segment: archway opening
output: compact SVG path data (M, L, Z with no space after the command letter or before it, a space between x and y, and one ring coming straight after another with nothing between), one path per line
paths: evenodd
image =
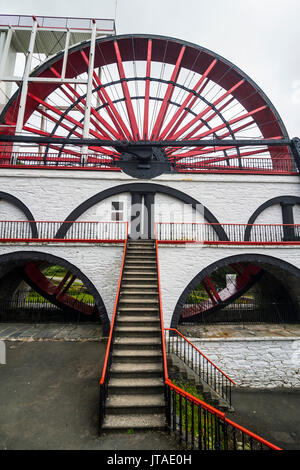
M76 267L63 259L45 253L29 252L18 252L0 256L0 322L52 322L59 323L63 322L74 323L90 322L97 323L102 323L103 329L107 331L109 323L105 307L101 297L91 281Z
M222 260L201 271L186 288L182 294L176 306L172 321L172 326L185 325L248 324L276 324L280 325L295 324L300 322L299 270L295 268L291 271L288 264L280 261L274 264L265 256L258 257L255 261L255 255L250 255L248 260L246 255Z

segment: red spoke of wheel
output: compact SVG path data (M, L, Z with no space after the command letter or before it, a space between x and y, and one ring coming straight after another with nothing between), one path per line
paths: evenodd
M152 47L152 41L150 38L148 41L147 57L146 72L145 92L144 109L143 134L143 137L146 141L148 138L149 115L149 108L150 86L150 79L151 69Z
M231 120L226 123L223 123L203 133L193 137L191 140L196 140L201 139L205 137L222 129L228 125L230 126L235 123L247 118L267 108L267 105L264 105L251 111Z
M210 121L216 114L215 111L212 115L207 118L206 117L205 123L201 122L187 137L186 135L186 139L189 139L193 134L193 133L197 131ZM234 100L234 97L232 97L218 109L218 112L222 111L225 108ZM167 155L170 156L175 152L178 147L176 148L174 148L169 151L167 151ZM198 147L193 150L195 150L204 148L203 145L202 147ZM228 135L232 135L230 133L230 131Z
M205 71L193 89L188 95L180 107L176 112L160 136L161 139L165 138L176 122L180 117L180 121L173 130L173 134L188 112L185 108L189 107L190 109L198 98L197 96L194 96L194 93L200 93L199 88L217 62L215 58L209 66ZM180 116L184 110L185 111L181 119ZM207 85L208 79L205 85ZM202 93L204 87L201 90Z
M138 128L133 107L128 87L121 57L117 41L114 41L114 46L117 60L117 64L123 92L128 116L134 140L140 140L140 137Z
M72 274L70 271L68 271L63 278L57 287L55 291L55 295L58 296L59 296L60 293L63 287L69 278Z
M220 97L210 105L205 108L202 112L195 117L181 129L175 134L171 134L168 136L168 140L180 138L179 137L190 128L206 114L210 111L212 110L212 106L216 106L218 104L222 101L229 95L245 82L245 79L242 79L233 86Z
M76 275L71 275L71 273L70 272L71 278L70 280L65 286L56 296L58 298L66 293L77 278Z
M94 69L93 74L93 83L95 88L102 87L97 90L97 94L103 104L107 105L108 104L105 108L109 115L117 130L119 134L120 139L126 138L130 139L131 135L126 125L117 110L111 99L102 84L99 78ZM85 51L81 51L81 54L87 66L88 66L89 62L88 58L84 52Z
M102 147L94 146L89 146L88 148L95 151L107 154L108 155L114 156L117 154L114 152L110 151L107 149ZM60 126L66 130L79 138L82 138L82 134L74 130L70 127L63 123L60 123ZM42 110L38 108L36 110L48 119L56 123L57 121L54 117ZM51 134L48 135L51 136Z
M234 99L234 97L232 97L218 109L217 110L213 110L212 114L208 116L205 120L205 122L200 122L199 125L194 128L191 133L186 136L185 138L188 139L190 138L204 126L205 124L210 122L215 116L226 108Z
M201 160L201 165L208 165L226 160L241 158L248 156L255 155L261 153L263 153L267 151L267 149L261 149L259 150L255 150L243 153L238 154L238 153L232 155L222 156L210 159ZM191 161L190 164L192 165L198 162L196 162ZM186 165L189 164L189 162L186 162L182 165ZM234 148L236 147L231 147Z
M202 147L198 147L198 151L197 148L183 154L173 155L172 156L172 160L179 160L184 158L195 157L201 156L210 153L214 153L218 151L233 149L236 147L234 146L220 146L216 147L212 147L206 148Z
M202 282L202 284L204 287L211 300L214 303L212 304L217 304L218 302L217 300L211 291L211 290L207 283L207 278L205 278Z
M161 106L155 123L153 129L151 139L156 140L158 137L169 106L169 101L173 94L175 87L175 83L177 80L180 71L180 67L183 56L186 48L182 46L175 65L172 74L170 81L172 83L169 83L166 92Z
M55 107L51 105L43 100L30 93L27 95L45 107L62 117L63 113ZM64 118L82 129L83 129L83 124L66 114L66 115L63 116ZM90 129L90 133L98 139L102 140L102 136L97 132ZM106 149L104 153L107 153Z
M207 283L209 286L209 287L213 293L214 296L217 301L218 302L222 301L221 300L219 295L213 283L211 278L208 275L205 279Z
M92 106L91 108L91 112L102 124L117 140L120 136L110 125ZM62 86L61 90L76 107L80 110L83 115L85 114L85 109L77 103L75 99L70 95L67 92ZM74 87L67 83L65 83L66 88L78 99L81 98L82 105L85 106L86 102L75 89ZM102 138L109 140L111 140L111 136L104 131L99 125L96 121L91 118L90 122L102 133ZM56 76L60 77L57 71L51 66L51 70Z

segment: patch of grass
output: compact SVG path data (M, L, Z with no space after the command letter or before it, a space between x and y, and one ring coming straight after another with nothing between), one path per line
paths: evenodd
M220 448L224 448L223 439L223 434L217 420L215 420L211 414L203 409L200 409L197 405L193 405L193 403L180 397L177 393L175 396L175 410L177 416L182 423L182 434L194 435L194 437L201 440L202 447L208 449L212 449L216 447L216 441ZM196 385L186 380L177 381L173 380L172 383L189 393L202 401L205 401L203 396L197 389Z

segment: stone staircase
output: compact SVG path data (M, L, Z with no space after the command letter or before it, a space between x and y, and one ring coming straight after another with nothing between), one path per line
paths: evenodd
M234 412L234 409L232 405L230 406L222 397L217 394L215 390L206 383L186 364L177 356L173 353L168 353L167 358L168 374L170 379L178 383L185 382L191 385L195 385L198 393L202 395L204 401L210 405L218 409L223 412Z
M114 430L165 429L165 410L162 351L161 346L161 328L160 323L157 268L155 246L153 241L138 241L128 240L116 320L112 360L106 405L106 414L103 425L103 431Z

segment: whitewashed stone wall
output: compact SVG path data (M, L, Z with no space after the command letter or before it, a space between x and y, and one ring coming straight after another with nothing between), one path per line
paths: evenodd
M247 223L251 215L261 204L274 197L282 195L290 195L299 196L299 178L295 176L249 175L196 175L162 175L150 181L136 180L122 173L94 171L42 170L43 171L33 170L1 169L0 181L1 191L7 192L19 198L32 212L35 220L63 220L79 205L92 196L104 190L121 184L134 183L155 183L172 187L187 194L206 206L221 223ZM259 219L259 223L282 223L281 212L277 209L266 212L266 218L262 214ZM102 210L92 211L82 215L80 220L88 219L104 220L101 217ZM165 214L158 213L161 220L170 221L170 205L166 204ZM12 213L1 210L2 219L12 220ZM295 210L295 223L300 223L300 210ZM103 206L103 214L107 208ZM179 204L174 200L174 204Z
M263 338L244 338L208 339L188 338L193 344L235 382L240 387L263 388L276 388L280 387L293 388L300 388L300 338L294 337L287 338L269 337Z
M163 312L165 327L170 327L174 310L179 299L183 291L198 273L211 264L229 256L244 254L256 254L267 255L284 261L300 269L299 246L276 247L238 246L219 246L197 245L175 246L163 245L159 245L159 262Z
M0 244L0 256L4 254L22 252L35 252L51 254L63 259L75 266L90 280L101 296L106 308L108 316L111 320L116 294L121 266L123 250L123 245L103 245L65 244L58 243L50 245L40 244L15 244L9 246L5 244Z

